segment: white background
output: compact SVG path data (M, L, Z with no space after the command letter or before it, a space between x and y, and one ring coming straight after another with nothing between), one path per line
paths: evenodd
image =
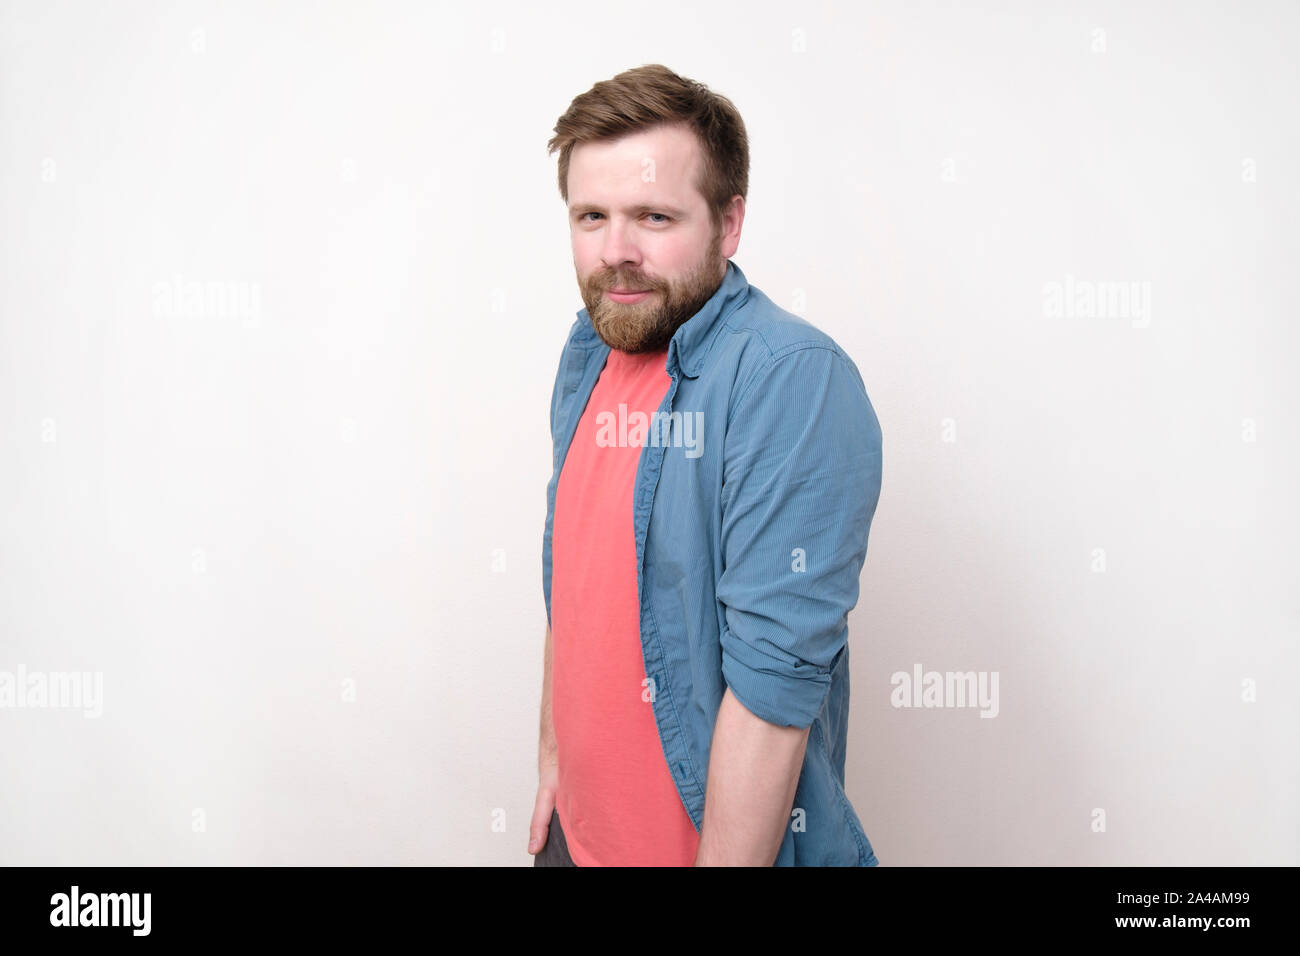
M628 67L658 61L732 98L749 127L753 171L738 263L755 286L832 335L856 361L883 426L884 483L850 632L853 687L847 789L882 864L1297 864L1297 384L1297 7L1291 3L703 4L5 2L0 15L0 670L102 672L103 717L62 709L0 709L0 864L528 864L545 613L539 563L551 456L547 407L561 347L580 303L548 137L572 97ZM999 673L999 714L890 706L891 673L923 669ZM1150 319L1047 314L1044 286L1068 281L1148 283ZM190 281L258 293L257 315L167 303L158 292Z

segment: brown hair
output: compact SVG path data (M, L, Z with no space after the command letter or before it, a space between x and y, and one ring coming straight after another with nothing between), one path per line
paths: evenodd
M684 123L695 133L702 148L704 170L696 187L707 202L715 230L720 227L722 216L734 194L747 197L749 162L748 139L742 118L732 102L701 83L684 78L660 64L648 64L622 72L611 79L595 83L589 91L575 97L554 128L556 134L548 143L548 155L559 149L558 179L561 198L568 203L567 177L572 149L580 143L615 139L627 134L665 124Z

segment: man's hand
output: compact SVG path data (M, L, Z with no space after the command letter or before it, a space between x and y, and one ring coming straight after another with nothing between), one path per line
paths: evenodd
M544 849L549 835L549 825L555 805L558 780L558 765L550 764L539 770L539 783L534 810L530 826L528 852L535 855Z

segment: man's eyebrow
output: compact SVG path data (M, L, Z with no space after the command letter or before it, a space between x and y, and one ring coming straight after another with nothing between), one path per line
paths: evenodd
M686 215L685 211L666 204L639 204L635 206L625 208L624 212L630 215L638 215L646 213L660 213L681 218ZM606 212L605 207L592 203L580 202L572 204L569 212L576 214L590 212Z

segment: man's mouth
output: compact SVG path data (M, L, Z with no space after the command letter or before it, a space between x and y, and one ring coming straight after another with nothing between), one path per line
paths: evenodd
M643 298L651 294L651 290L631 290L609 289L608 294L614 301L622 303L627 303L639 301Z

